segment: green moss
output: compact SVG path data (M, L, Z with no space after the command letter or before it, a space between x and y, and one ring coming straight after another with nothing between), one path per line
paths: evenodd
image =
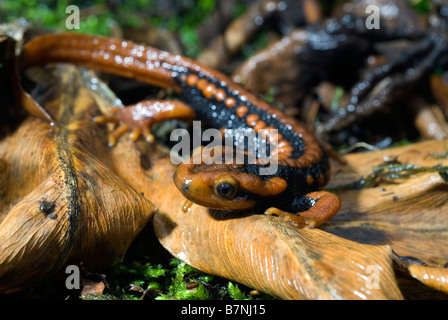
M431 0L412 0L410 1L413 8L417 11L421 13L428 13L430 12L432 7L432 3Z
M104 295L104 299L109 300L113 299L128 300L150 299L159 300L259 300L273 299L269 296L264 294L257 295L255 298L250 295L251 289L241 285L230 282L226 279L213 276L200 271L184 262L174 258L170 258L168 265L164 267L160 264L155 265L148 262L143 263L134 261L117 265L107 275L107 280L110 288ZM102 296L89 296L80 298L98 300L102 299Z
M158 6L158 2L154 0L124 0L110 10L106 5L104 0L87 0L83 1L76 1L76 5L81 11L80 28L71 31L93 34L110 35L111 26L115 23L123 27L139 27L146 23L153 26L167 28L172 31L179 32L181 39L187 50L187 54L194 55L198 52L198 40L196 29L199 23L203 22L214 9L216 5L215 0L201 0L197 1L187 0L180 0L174 4L180 13L174 12L171 16L163 11L163 6ZM70 13L66 13L66 8L74 3L67 0L2 0L0 4L0 21L11 22L19 18L24 18L35 26L39 26L54 30L66 30L66 20Z
M66 13L66 8L73 3L68 0L46 0L42 1L32 0L4 0L0 2L0 20L7 22L11 22L19 18L23 18L27 20L35 26L44 27L53 30L66 30L66 20L71 13ZM80 20L80 29L75 29L71 30L85 33L109 35L110 23L112 16L111 12L104 11L99 14L90 16ZM82 10L87 6L100 4L104 1L79 1L75 4Z
M253 300L253 298L246 294L242 292L238 286L239 285L234 284L231 282L229 282L227 288L227 290L230 296L233 300Z
M169 300L173 299L180 300L209 300L211 297L209 293L204 286L207 282L206 280L210 281L213 277L203 274L194 268L179 260L172 259L170 265L174 267L170 272L171 277L169 286L167 292L156 297L157 300ZM193 288L188 288L187 284L188 284L199 280L198 285Z

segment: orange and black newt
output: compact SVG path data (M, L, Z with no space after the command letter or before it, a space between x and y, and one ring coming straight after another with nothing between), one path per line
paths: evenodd
M174 182L186 198L201 205L220 210L264 210L268 214L277 215L296 225L318 226L335 214L341 206L339 198L334 194L320 190L329 179L329 164L327 156L315 137L302 124L233 82L225 75L187 58L128 41L73 33L64 33L39 36L25 44L16 69L20 71L32 66L59 62L72 63L139 80L159 87L172 88L179 93L182 101L145 101L123 108L113 108L108 115L97 117L96 122L115 122L119 124L118 128L110 134L110 143L114 144L123 133L130 131L130 138L134 140L141 136L152 142L151 127L154 123L168 119L200 119L216 129L252 129L263 134L259 135L270 142L270 161L277 161L278 171L269 175L260 175L260 168L266 166L266 161L259 160L254 163L228 164L182 163L174 175ZM53 121L50 115L22 89L18 89L22 104L30 113Z

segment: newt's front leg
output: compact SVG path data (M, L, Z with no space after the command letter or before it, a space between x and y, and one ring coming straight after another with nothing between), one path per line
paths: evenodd
M308 200L311 206L308 210L297 213L297 214L284 211L274 207L269 208L265 212L265 214L274 215L282 218L286 221L298 227L303 226L307 226L311 229L319 226L336 214L339 210L341 206L341 201L337 195L326 191L318 191L309 193L302 197Z
M193 109L180 101L168 100L147 100L122 108L111 108L107 115L95 117L96 123L117 123L118 127L109 135L109 146L115 145L119 137L129 130L130 132L129 138L133 141L137 140L142 135L149 142L153 142L154 138L151 132L152 125L159 122L172 119L183 120L190 120L194 119L196 115Z

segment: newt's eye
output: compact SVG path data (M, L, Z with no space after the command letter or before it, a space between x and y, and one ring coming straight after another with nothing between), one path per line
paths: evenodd
M216 186L215 190L218 195L225 198L233 198L231 197L235 194L235 190L234 186L227 182L223 182Z
M215 194L223 198L227 199L231 199L235 198L238 192L239 184L237 180L231 176L226 176L220 178L215 181L214 186L214 190Z

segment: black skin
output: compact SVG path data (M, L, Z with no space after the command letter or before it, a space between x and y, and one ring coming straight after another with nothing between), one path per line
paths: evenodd
M280 209L289 212L302 212L310 209L314 205L314 201L303 194L318 190L322 187L317 182L318 176L322 173L327 181L328 177L328 158L324 153L324 156L319 164L302 169L294 168L287 166L279 166L278 171L274 176L259 176L265 179L269 179L275 176L286 180L289 187L285 192L273 197L259 197L257 201L257 206L256 210L264 210L271 207L274 202L275 206ZM305 180L308 175L315 177L315 182L309 186ZM245 168L250 168L249 165Z
M216 128L243 129L248 127L246 123L246 117L239 118L224 105L224 102L219 102L214 98L208 99L204 97L196 87L190 87L184 82L178 82L182 87L181 93L183 101L196 111L197 117L211 127ZM244 105L248 107L248 114L256 114L269 125L277 128L279 133L283 135L285 139L291 144L294 150L292 156L294 159L303 154L304 146L303 141L297 133L287 128L277 119L273 118L269 112L265 112L261 110L247 100L242 100L238 92L233 92L227 87L220 83L217 79L208 77L198 73L199 78L205 78L211 83L215 84L217 88L224 89L227 97L233 97L236 101L236 106ZM210 100L215 108L214 110L210 108ZM188 71L184 73L188 75L194 72ZM234 145L237 146L238 142L236 140ZM178 78L183 74L179 73ZM248 145L244 144L245 148Z
M314 201L302 195L314 191L319 190L322 186L317 183L318 179L321 174L328 180L329 163L326 154L322 150L323 156L319 163L303 168L292 167L283 165L279 165L275 174L271 175L261 175L259 170L262 165L245 163L242 172L256 175L265 180L277 177L286 180L288 187L286 191L274 197L260 197L255 194L238 193L238 197L257 199L257 209L268 209L274 202L279 209L291 212L299 212L308 210L313 204ZM184 82L178 81L182 88L181 94L184 101L195 110L198 118L214 128L230 128L234 129L241 128L248 128L245 117L241 118L237 117L234 112L229 110L224 104L224 102L220 102L213 98L211 100L204 97L195 86L191 87ZM256 114L270 126L274 126L293 147L292 158L299 158L304 152L305 145L302 138L293 130L287 127L269 113L258 108L249 101L241 99L237 92L235 94L228 88L216 79L208 77L202 74L198 74L199 78L205 78L208 82L212 83L217 87L225 90L227 96L233 97L237 101L235 105L243 105L247 106L249 110L247 114ZM228 186L223 186L219 188L223 195L227 193L232 193ZM307 175L314 177L314 183L310 185L306 182ZM235 138L233 146L237 147L239 138ZM210 102L212 102L214 109L210 109ZM182 76L182 72L179 72L178 79ZM185 71L188 76L192 71ZM247 147L247 142L243 142L244 147Z
M316 130L318 134L327 134L341 129L361 117L369 115L377 109L406 94L418 81L436 70L446 70L448 66L448 1L444 0L434 1L434 15L438 17L436 25L423 30L412 28L398 28L392 29L383 24L380 29L367 29L365 25L365 17L359 17L352 15L346 15L339 19L329 19L323 24L313 25L307 29L308 36L308 42L299 58L303 68L302 87L310 90L320 82L326 80L341 86L350 93L349 104L341 107L324 122L317 125ZM389 57L386 63L377 67L360 79L358 72L365 63L365 57L375 53L382 53L377 45L395 40L406 40L410 43L405 50ZM385 78L390 82L380 90L376 90Z

